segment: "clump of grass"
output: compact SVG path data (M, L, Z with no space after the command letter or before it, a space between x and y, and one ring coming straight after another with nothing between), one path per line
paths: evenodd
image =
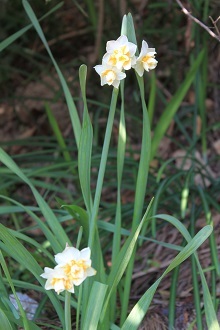
M39 22L28 2L24 0L23 4L26 12L43 43L58 74L68 107L76 145L77 160L73 159L49 106L45 106L48 117L59 147L61 162L44 168L43 172L48 178L52 173L59 180L50 185L32 178L39 174L40 169L22 169L4 150L0 148L0 159L5 166L1 172L11 177L11 182L4 181L1 198L6 201L7 207L1 209L1 214L11 214L17 231L6 225L0 224L0 247L3 252L0 256L0 261L4 274L0 283L3 298L0 303L0 309L4 327L14 329L19 326L29 329L39 329L40 323L28 320L22 306L17 297L15 288L32 289L46 296L39 308L43 315L47 299L51 303L61 324L60 328L71 329L70 306L75 310L75 329L138 329L163 278L170 272L174 272L170 298L169 327L173 328L175 315L175 287L179 265L188 257L192 257L193 286L195 291L196 321L199 328L203 328L199 290L202 291L206 322L209 329L219 329L215 308L217 304L215 289L216 277L219 273L219 264L209 207L210 200L207 193L200 187L195 190L194 175L198 168L193 165L190 173L183 171L164 179L157 189L152 190L148 205L145 205L146 188L149 187L149 177L150 161L155 157L158 147L188 90L192 83L196 81L199 68L204 65L205 51L201 51L192 63L188 73L156 124L152 141L150 123L153 122L155 98L155 78L152 76L149 102L150 119L145 100L145 86L143 77L136 76L141 103L143 121L141 139L141 145L138 166L133 166L134 178L133 183L134 199L130 206L130 223L124 220L126 210L123 209L122 198L124 175L128 159L126 155L127 141L129 137L126 127L126 96L124 92L124 81L120 85L121 99L117 148L113 158L109 151L119 92L117 88L113 89L103 144L99 156L93 150L93 126L90 118L86 93L86 83L87 67L83 64L79 70L80 85L83 105L83 118L81 122L67 83L50 49ZM53 255L62 252L66 243L80 247L89 246L92 252L92 265L97 271L97 275L89 279L71 295L67 292L58 296L53 292L44 290L44 281L40 276L43 271L41 267L53 265ZM149 236L157 244L161 244L176 251L176 256L157 280L147 289L136 303L130 308L130 291L137 245L145 240L149 240ZM114 157L115 162L114 173L117 178L116 191L116 201L111 211L106 207L105 218L110 217L111 221L104 221L102 217L104 213L100 208L106 172ZM173 215L157 214L163 195L166 203L173 189L177 191L173 186L177 178L181 178L175 202L183 221L186 215L187 205L192 209L189 229ZM173 245L155 240L157 229L156 218L172 224L182 236L182 245ZM212 288L210 292L196 251L209 236L212 254ZM9 197L7 192L10 186L15 184L18 180L26 185L32 193L38 206L28 206ZM207 224L197 233L195 232L196 206L196 193L200 195L202 204L199 208L205 210ZM17 215L28 215L42 234L40 241L32 238ZM122 24L122 34L127 36L130 42L137 43L131 14L124 16ZM51 208L50 204L52 196L48 199L40 194L37 187L41 187L56 194L61 186L62 198L56 200L62 208ZM68 180L74 179L77 191L75 197L68 193L63 181L59 179L66 168ZM12 278L13 270L13 261L8 268L4 258L15 260L25 275L22 279ZM29 25L0 44L1 51L27 31ZM20 317L15 311L9 300L10 289L15 296L19 307ZM158 183L168 163L164 163L158 175ZM98 172L94 180L91 174L93 163ZM92 6L90 9L93 25L97 24ZM200 276L202 287L198 287L197 272ZM196 140L195 134L189 141L193 146ZM72 200L71 204L64 200L63 195ZM191 204L188 200L189 190L192 194ZM62 307L65 300L65 311ZM69 222L74 218L74 223Z

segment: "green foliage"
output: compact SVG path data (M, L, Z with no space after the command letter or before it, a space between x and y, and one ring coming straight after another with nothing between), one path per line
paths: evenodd
M86 65L80 65L79 74L83 112L82 125L67 82L50 48L39 22L60 8L61 4L56 6L40 19L37 18L28 1L23 0L23 6L31 23L0 43L0 51L4 50L33 27L40 38L58 75L68 107L76 144L78 161L73 160L72 151L64 138L49 104L45 105L46 113L57 142L51 146L52 154L56 153L58 143L59 162L48 166L49 156L47 151L44 160L46 164L43 168L37 168L34 162L24 167L18 165L23 156L11 157L1 147L0 158L4 166L0 170L2 176L0 197L7 204L0 207L0 214L9 216L13 221L16 230L10 229L10 223L0 224L0 262L4 273L0 280L0 316L2 329L14 329L18 326L28 329L39 329L38 321L29 321L16 295L16 288L31 289L43 293L46 298L41 302L40 311L46 309L45 303L49 299L60 322L58 329L72 329L70 306L76 310L76 329L123 329L138 329L162 280L170 272L175 271L191 255L197 324L199 330L203 326L201 303L204 302L204 312L208 329L215 330L219 329L216 313L216 280L220 272L220 268L210 207L219 209L210 192L200 187L196 187L194 180L196 174L200 173L203 181L209 176L208 172L204 174L204 165L197 160L193 152L198 139L195 134L196 108L199 104L202 121L202 148L205 159L207 151L205 105L207 54L206 50L199 50L191 62L189 70L169 102L165 102L165 109L155 125L155 109L158 96L163 100L156 83L156 74L150 76L150 94L147 108L145 99L146 95L144 78L136 75L138 88L138 105L142 110L141 119L132 117L128 112L128 103L124 80L120 84L120 95L118 89L113 88L110 106L87 98L86 93L86 83L87 69ZM44 290L45 281L40 277L43 271L41 267L53 265L53 255L62 251L67 243L79 247L90 246L92 253L92 265L97 271L97 275L88 279L76 291L73 296L69 293L57 295L53 292ZM130 292L138 243L142 244L144 241L153 242L178 252L165 271L142 295L130 311ZM150 172L150 161L156 157L159 145L173 119L189 145L184 160L191 159L193 164L189 172L182 168L168 175L170 165L172 169L174 158L162 163L156 179ZM189 89L193 84L199 97L192 111L193 121L193 131L192 138L177 114ZM196 251L208 237L210 242L212 263L212 278L210 291ZM158 228L156 219L160 219L160 226L165 226L167 221L176 228L182 237L182 246L159 241L155 239ZM141 144L138 163L128 156L130 138L129 119L137 122L140 129L142 119L142 133L137 137ZM108 108L108 117L102 147L98 145L99 121L91 116L88 108L95 104L101 110ZM10 196L11 189L18 183L22 183L30 189L38 206L27 206L25 202L18 202L15 197ZM123 17L121 31L133 44L137 42L132 16L128 14ZM28 215L34 223L33 229L41 229L40 238L34 239L22 223L23 214ZM89 18L94 32L98 27L98 20L93 1L86 1ZM112 186L117 191L116 204L105 202L102 198L103 188ZM119 112L117 108L120 99L120 110L117 151L112 144L113 126ZM176 289L172 287L169 326L174 328ZM128 187L134 194L134 201L128 205L122 205L123 187ZM206 225L196 233L195 221L204 209ZM74 181L77 190L74 196L68 192L63 178ZM174 216L166 214L157 214L159 209L171 205L172 213L181 217L181 221ZM9 289L14 293L20 311L15 310L9 300ZM55 197L61 209L53 209L50 203ZM184 222L191 206L189 230ZM44 177L54 177L54 183L44 183ZM71 202L55 195L61 191ZM74 1L81 12L85 14L84 8L78 2ZM37 187L43 187L47 192L43 197ZM163 7L163 3L151 4L151 8ZM194 200L198 191L200 198L200 205ZM151 126L155 128L151 144ZM34 155L38 161L37 155L32 153L26 158L31 159ZM173 279L178 280L178 271L174 274ZM8 268L5 261L6 257L10 261ZM93 172L94 168L97 173L97 179ZM64 300L65 311L62 304Z

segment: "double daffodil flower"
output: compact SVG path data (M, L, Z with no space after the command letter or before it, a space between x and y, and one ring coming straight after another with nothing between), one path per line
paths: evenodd
M111 85L118 89L120 81L126 77L124 70L129 70L132 68L134 68L139 76L143 76L144 70L148 71L154 69L158 62L155 58L156 53L154 48L149 48L147 43L143 40L140 54L137 58L135 55L137 47L134 43L128 41L127 36L123 35L116 40L108 41L106 48L106 53L103 57L101 65L97 65L94 67L96 71L100 76L101 80L101 86L106 84Z
M67 245L63 252L59 253L55 255L55 259L57 266L53 269L46 267L44 269L44 273L39 275L47 280L45 286L46 290L54 289L58 294L65 290L74 293L74 286L78 286L88 277L92 276L96 274L96 270L91 267L91 261L90 257L91 253L90 248L85 248L80 251L73 247L69 247L67 243Z

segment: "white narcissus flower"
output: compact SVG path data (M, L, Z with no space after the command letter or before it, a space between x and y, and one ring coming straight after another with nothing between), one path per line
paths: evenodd
M84 249L80 251L74 247L70 247L67 245L64 251L55 255L55 260L58 265L54 269L58 269L62 268L65 274L73 283L73 284L77 286L81 284L87 277L92 276L96 274L96 272L91 266L91 260L90 258L91 252L90 248L84 248Z
M136 64L132 67L135 69L139 76L143 76L144 70L148 71L154 69L157 65L158 61L155 58L155 53L156 55L155 48L149 48L147 42L143 40L142 42L142 46L140 54L136 60Z
M58 294L63 291L66 290L70 292L74 293L74 289L72 281L70 281L61 268L55 269L57 268L53 269L46 267L44 269L44 273L40 275L42 277L46 279L47 279L45 286L45 289L48 290L54 289Z
M103 62L107 63L109 65L115 66L120 70L124 69L125 70L129 70L136 63L136 59L135 54L137 47L134 43L128 41L127 36L123 35L116 40L108 41L107 44L106 49L107 53L103 56Z
M102 65L96 65L94 68L101 78L101 86L106 85L104 84L112 85L116 88L120 87L119 86L120 80L124 79L126 76L126 74L125 73L120 71L117 67L110 65L107 64L103 62Z
M40 275L48 280L45 285L46 290L54 289L58 294L65 290L74 293L74 285L78 286L88 277L96 274L96 270L91 267L91 261L90 257L91 253L90 248L86 248L80 251L74 247L70 247L67 245L63 252L55 255L55 260L57 264L54 269L49 268L45 266L44 273Z

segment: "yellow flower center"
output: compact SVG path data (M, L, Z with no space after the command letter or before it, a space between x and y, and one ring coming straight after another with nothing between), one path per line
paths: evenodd
M106 77L106 81L111 84L112 83L113 83L116 78L116 75L114 71L112 70L106 70L102 73L103 74L101 75Z
M65 289L65 290L69 290L72 286L72 284L70 280L69 279L59 278L53 278L51 282L51 285L54 286L60 282L62 283Z
M67 264L63 267L64 271L65 274L72 279L79 279L77 278L82 277L87 268L89 268L89 267L84 260L80 260L78 261L72 260L71 262Z
M129 50L127 46L122 46L121 48L114 50L113 54L110 57L108 63L113 66L116 66L118 62L121 63L122 66L128 64L130 60L130 54Z
M146 55L142 58L142 62L146 63L153 58L151 57L153 56L147 55Z

